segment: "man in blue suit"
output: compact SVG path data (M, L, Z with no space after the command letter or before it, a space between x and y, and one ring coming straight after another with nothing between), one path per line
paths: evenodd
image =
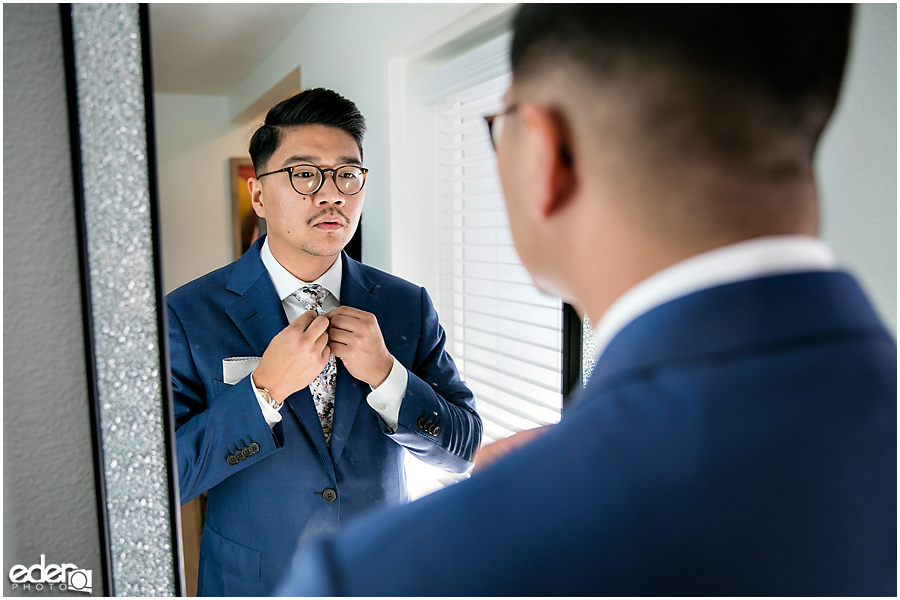
M256 176L248 181L254 210L267 221L268 235L257 241L241 259L182 287L168 295L170 343L180 489L183 503L208 490L206 519L201 542L198 594L220 596L269 595L288 565L298 542L314 534L331 531L348 518L372 507L407 502L404 449L426 462L457 473L468 470L481 437L481 421L475 411L473 397L444 348L445 336L426 290L351 259L342 251L359 225L367 170L362 165L364 118L352 102L329 90L312 88L274 106L249 143Z
M297 595L512 595L695 596L896 595L896 346L852 276L835 270L833 254L819 238L813 151L837 99L847 50L851 11L848 6L635 5L523 5L514 22L513 79L502 114L490 117L515 245L536 283L595 317L599 358L590 381L559 424L540 435L521 435L479 456L479 471L470 480L394 511L379 512L306 546L279 592ZM482 457L501 457L481 470Z

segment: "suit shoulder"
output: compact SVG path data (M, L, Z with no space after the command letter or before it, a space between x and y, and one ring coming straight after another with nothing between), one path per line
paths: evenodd
M356 263L361 272L373 282L376 288L379 287L392 294L409 294L418 296L421 295L423 288L418 285L399 277L370 266L359 263Z
M210 272L181 286L166 295L167 305L174 309L187 303L193 303L203 297L219 293L224 290L231 276L236 263L234 262Z

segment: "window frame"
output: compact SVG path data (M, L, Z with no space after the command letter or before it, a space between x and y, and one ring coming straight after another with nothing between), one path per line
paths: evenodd
M440 236L433 233L440 231L439 148L439 110L437 102L423 103L422 81L437 68L492 40L510 35L512 18L518 5L510 4L479 4L475 5L446 5L435 11L431 19L397 35L386 46L386 70L388 95L389 233L388 265L392 273L423 286L434 294L441 289L440 275L435 267L441 261ZM561 386L561 414L565 413L576 390L581 387L583 338L581 321L572 306L563 303ZM445 485L457 479L448 475Z

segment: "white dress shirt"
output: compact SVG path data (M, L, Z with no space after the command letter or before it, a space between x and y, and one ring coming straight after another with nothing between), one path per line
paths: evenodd
M267 270L279 297L289 323L306 311L298 300L293 296L293 292L305 285L318 284L329 292L323 303L323 311L328 312L340 307L340 295L342 280L342 261L339 257L324 274L314 282L304 282L295 277L276 260L270 249L266 238L260 251L262 261ZM367 396L367 402L380 416L392 431L396 431L401 406L408 382L408 371L393 355L393 366L388 378L377 388L373 389ZM281 419L281 413L273 408L256 392L257 400L269 426L274 427ZM256 391L256 386L251 373L251 381Z
M613 338L629 323L652 309L668 302L695 292L730 283L779 274L834 270L836 262L833 253L824 241L810 236L793 235L761 237L715 249L686 259L650 276L630 289L616 300L597 322L594 332L595 357L599 358Z

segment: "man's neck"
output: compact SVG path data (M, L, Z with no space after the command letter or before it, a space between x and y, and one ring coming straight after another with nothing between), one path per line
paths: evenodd
M279 264L295 277L300 280L307 283L314 282L330 269L335 262L340 258L340 254L329 256L316 256L303 251L289 252L277 245L270 242L269 247L272 254Z
M746 218L718 218L714 210L718 204L728 206L725 200L691 203L690 198L678 199L679 189L669 194L685 214L671 214L659 222L654 221L652 216L622 209L634 205L622 202L586 202L560 223L553 237L560 240L554 261L557 265L554 276L563 283L569 302L586 311L592 319L599 319L618 298L642 281L679 262L715 249L761 237L795 235L815 236L817 231L817 205L813 186L799 185L741 202L739 190L719 195L737 205L747 204L759 208L760 216L754 217L751 210ZM701 213L703 207L709 207L710 216ZM664 226L671 223L672 231L667 231Z

